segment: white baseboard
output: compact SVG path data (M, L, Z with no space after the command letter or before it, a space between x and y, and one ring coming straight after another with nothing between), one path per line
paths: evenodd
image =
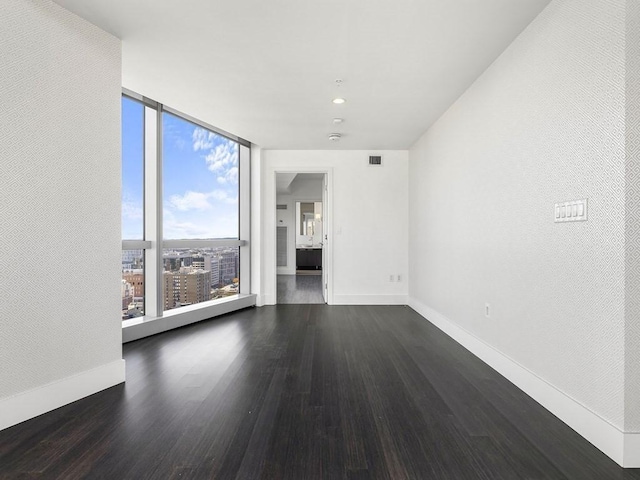
M563 392L534 373L468 332L443 315L413 298L409 298L408 305L429 321L486 363L522 390L617 463L626 468L640 468L640 433L622 431Z
M271 294L263 294L258 296L261 301L261 305L259 306L272 305L276 305L276 296Z
M0 430L2 430L68 404L118 384L125 382L125 361L121 359L99 367L8 397L0 400Z
M394 295L358 294L354 295L344 294L334 294L333 299L333 304L336 305L407 305L408 299L408 295L398 294Z
M277 275L295 275L296 271L295 267L277 267Z
M623 447L623 461L621 465L626 468L640 468L640 433L626 432L624 434Z

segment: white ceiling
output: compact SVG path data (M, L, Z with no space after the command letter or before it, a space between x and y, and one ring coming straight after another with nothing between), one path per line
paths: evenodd
M550 0L194 0L54 0L59 4L123 39L123 86L267 148L292 149L407 149L449 107L534 18ZM331 99L339 94L348 100L343 106L332 105ZM326 136L335 131L344 135L340 142L331 142ZM334 116L346 119L338 128L332 122ZM344 79L342 86L336 86L335 79Z
M276 173L276 194L286 194L291 193L291 185L295 179L298 174L296 173Z
M294 185L296 182L307 181L315 181L319 182L319 188L322 189L322 180L325 174L323 173L284 173L278 172L276 175L276 194L290 194L294 189Z

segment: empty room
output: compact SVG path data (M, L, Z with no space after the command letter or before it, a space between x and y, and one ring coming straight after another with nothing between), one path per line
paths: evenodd
M266 2L257 0L5 0L0 3L0 161L0 249L5 260L0 307L0 478L81 479L640 479L640 91L640 3L635 0L318 0Z

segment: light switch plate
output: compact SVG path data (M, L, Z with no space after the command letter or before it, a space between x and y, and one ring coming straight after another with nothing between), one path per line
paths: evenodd
M554 221L557 223L582 221L586 221L588 219L587 212L588 199L582 199L578 200L556 203L554 210Z

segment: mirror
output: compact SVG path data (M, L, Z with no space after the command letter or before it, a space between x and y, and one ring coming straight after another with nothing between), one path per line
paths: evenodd
M322 202L296 202L297 236L297 245L307 245L320 246L322 242Z
M298 226L298 234L305 236L313 236L314 232L315 222L315 211L313 202L297 202Z

